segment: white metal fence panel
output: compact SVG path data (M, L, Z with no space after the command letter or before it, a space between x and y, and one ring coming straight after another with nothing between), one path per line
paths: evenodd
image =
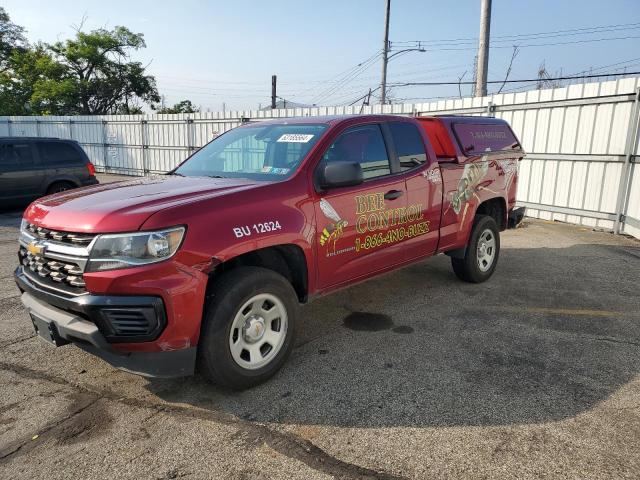
M0 136L49 136L75 139L82 145L99 171L137 175L170 171L194 151L222 133L248 120L301 116L336 115L364 113L387 113L418 116L444 114L497 116L509 122L528 153L520 165L519 203L527 207L529 216L563 221L629 233L640 238L640 170L635 163L638 157L638 96L639 78L628 78L614 81L570 85L562 88L500 94L479 98L460 98L413 104L323 107L168 115L49 117L0 117Z

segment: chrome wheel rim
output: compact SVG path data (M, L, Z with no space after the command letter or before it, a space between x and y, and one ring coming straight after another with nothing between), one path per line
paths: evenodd
M496 239L494 233L489 229L485 229L481 234L478 241L477 250L477 260L479 269L483 272L485 272L489 270L493 264L496 254Z
M253 370L266 366L274 359L282 348L287 334L288 319L286 309L282 301L274 295L265 293L256 295L243 304L235 316L229 334L229 346L232 357L239 366L246 369Z

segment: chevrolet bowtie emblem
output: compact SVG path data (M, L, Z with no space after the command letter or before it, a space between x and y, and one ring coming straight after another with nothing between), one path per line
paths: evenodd
M27 248L28 252L34 255L42 255L44 251L44 246L35 242L32 242L28 244Z

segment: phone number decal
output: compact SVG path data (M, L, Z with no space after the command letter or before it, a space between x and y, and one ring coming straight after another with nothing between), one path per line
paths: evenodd
M388 230L388 231L356 238L355 243L355 251L366 250L377 248L384 245L396 243L404 240L428 233L430 222L428 221L400 227Z

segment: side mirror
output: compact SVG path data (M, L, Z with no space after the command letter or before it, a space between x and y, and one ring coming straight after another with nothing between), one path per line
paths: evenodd
M360 164L355 162L333 162L322 166L319 178L319 186L323 189L328 189L358 185L363 182L363 172Z

